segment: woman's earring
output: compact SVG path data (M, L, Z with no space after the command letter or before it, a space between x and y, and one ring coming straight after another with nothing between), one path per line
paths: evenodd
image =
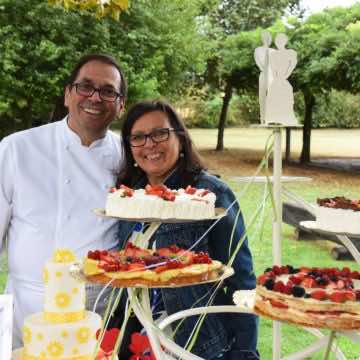
M135 162L133 166L136 167L138 167L138 164Z
M184 153L182 152L180 152L179 157L182 158L184 157Z

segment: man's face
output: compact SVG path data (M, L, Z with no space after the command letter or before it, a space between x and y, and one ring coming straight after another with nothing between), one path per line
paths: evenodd
M122 98L118 98L113 102L106 101L101 99L99 94L96 90L93 95L89 97L78 94L75 87L67 86L65 92L65 105L69 110L68 123L69 127L79 135L84 145L90 145L91 142L104 136L107 129L110 124L121 111L123 108L123 102ZM74 83L91 85L95 88L103 88L115 90L118 94L120 90L121 77L118 71L114 66L97 61L91 61L82 66Z

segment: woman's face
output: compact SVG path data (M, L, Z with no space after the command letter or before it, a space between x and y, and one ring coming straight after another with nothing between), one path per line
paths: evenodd
M160 184L164 182L166 178L174 168L178 160L181 147L179 139L175 132L171 131L170 130L168 139L161 142L154 142L151 137L147 136L145 146L131 147L132 154L136 163L146 174L150 184L153 185ZM167 129L172 128L166 114L160 111L153 111L142 116L135 122L131 130L130 136L155 134L154 131L161 129Z

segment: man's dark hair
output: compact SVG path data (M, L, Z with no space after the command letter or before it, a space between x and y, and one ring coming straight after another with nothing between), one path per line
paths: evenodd
M122 138L124 142L125 158L125 165L120 173L118 180L118 185L123 184L130 186L134 186L138 181L146 175L143 170L138 167L134 167L134 159L132 155L131 148L128 138L135 123L139 118L146 114L157 111L164 113L168 118L171 127L177 130L175 133L179 139L183 156L178 159L177 170L181 179L180 183L182 187L193 184L195 178L205 167L201 158L196 149L194 147L190 135L183 122L172 106L164 101L156 100L158 101L144 101L137 103L131 107L125 116L122 131Z
M121 82L119 92L125 101L127 94L127 83L123 73L119 65L114 58L108 55L104 54L89 54L82 57L75 66L70 75L67 81L67 86L72 85L75 81L79 73L81 68L86 64L91 61L98 61L102 63L114 66L119 72ZM51 122L57 121L63 119L68 113L68 109L64 105L64 91L56 100L55 107L53 112L49 120Z
M127 83L123 73L119 65L116 60L112 57L108 55L104 54L89 54L82 57L75 66L71 73L67 82L67 85L72 85L77 77L82 67L89 62L93 61L97 61L106 64L114 66L118 71L120 75L121 82L120 87L120 93L122 98L126 99L127 93Z

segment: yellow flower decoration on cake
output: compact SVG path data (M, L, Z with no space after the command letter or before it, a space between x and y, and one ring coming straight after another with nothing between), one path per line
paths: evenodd
M81 327L76 333L76 337L79 343L82 344L88 342L91 336L91 332L89 328L85 327Z
M43 273L43 278L44 284L47 284L49 280L49 273L47 268L44 268Z
M64 350L63 345L60 343L56 341L52 341L54 342L50 342L47 348L47 350L50 356L56 357L60 357L63 354Z
M42 333L38 333L37 335L37 339L38 341L42 341L44 337Z
M76 261L76 258L74 254L71 250L67 249L58 249L60 250L56 250L53 256L53 261L57 263L70 263Z
M71 301L71 299L69 295L65 293L58 293L55 297L55 301L56 305L60 308L64 308L68 307Z
M25 344L29 344L31 342L32 338L32 333L30 329L28 327L24 326L23 329L23 341Z

